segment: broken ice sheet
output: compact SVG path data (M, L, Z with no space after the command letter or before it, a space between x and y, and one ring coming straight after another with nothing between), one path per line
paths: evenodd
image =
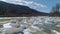
M2 24L3 26L3 28L0 28L0 33L3 34L7 34L5 33L10 34L60 34L60 32L58 32L58 30L51 27L58 27L55 25L60 25L60 24L57 24L57 22L60 23L59 19L58 18L46 17L48 18L44 17L28 17L30 18L26 17L27 18L24 17L20 18L22 17L17 18L16 16L13 20L12 16L10 19L9 17L9 21L5 21L7 22ZM55 23L52 23L52 19L53 21ZM8 19L8 18L7 17L7 19ZM43 18L43 19L42 20L42 18ZM41 21L40 22L40 20L41 20ZM37 22L37 23L36 24L36 22ZM47 22L47 23L46 24L46 22Z

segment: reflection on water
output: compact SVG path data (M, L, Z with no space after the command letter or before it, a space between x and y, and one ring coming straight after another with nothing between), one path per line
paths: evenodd
M5 21L2 21L1 24L4 26L2 27L0 27L0 34L60 34L60 26L59 28L55 28L55 27L59 27L55 25L60 25L60 20L59 22L60 18L58 17L53 17L55 18L51 17L19 17L11 18L13 17L10 18L9 16L9 20L10 21L6 21L7 18L8 19L7 17L5 20ZM2 22L3 22L4 22L3 25ZM1 20L2 20L2 19L1 18ZM59 31L58 32L58 30L59 30Z

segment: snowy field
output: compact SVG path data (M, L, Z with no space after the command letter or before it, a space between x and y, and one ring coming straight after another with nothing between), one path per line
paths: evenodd
M0 18L1 21L2 19L6 21L3 21L0 24L2 24L3 26L2 28L0 27L0 34L60 34L60 17L46 17L46 16L41 16L41 17L39 16L38 17L2 17ZM9 19L7 20L7 19ZM3 24L2 23L3 23Z

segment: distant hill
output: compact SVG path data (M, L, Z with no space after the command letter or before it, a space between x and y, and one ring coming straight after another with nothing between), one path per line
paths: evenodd
M0 2L0 16L9 17L24 17L37 16L47 16L48 14L49 13L40 12L31 8L30 8L26 6L13 4L8 3L1 1Z

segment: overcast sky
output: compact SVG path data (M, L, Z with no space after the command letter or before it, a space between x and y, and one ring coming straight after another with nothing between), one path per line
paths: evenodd
M29 6L31 8L35 9L39 11L46 12L50 12L51 8L57 4L58 2L60 5L60 0L0 0L3 1L10 3L22 5Z

